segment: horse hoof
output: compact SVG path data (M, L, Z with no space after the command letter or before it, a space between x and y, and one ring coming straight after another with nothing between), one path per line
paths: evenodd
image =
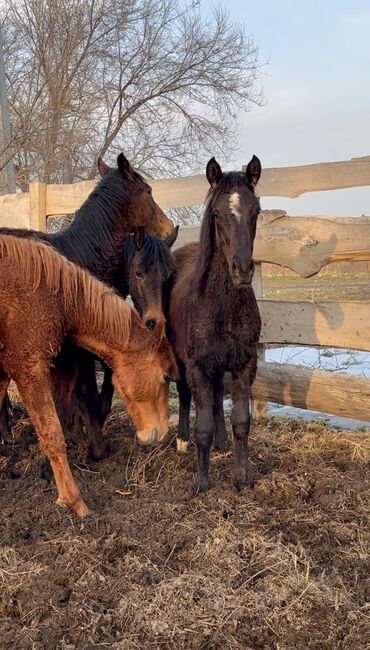
M183 454L187 453L188 449L189 441L180 439L181 438L177 438L176 441L176 449L177 453L182 454Z
M226 437L227 438L216 439L215 437L214 448L214 449L218 451L223 452L227 451L228 445L228 438Z
M251 490L254 486L254 482L251 478L247 476L248 477L242 476L244 477L236 477L234 482L237 492L242 492L244 488L251 488Z
M82 499L80 501L74 509L74 512L81 518L83 518L87 516L92 514L92 510L89 509L86 505Z
M208 491L210 485L208 476L204 476L204 475L201 476L197 475L196 482L196 495L197 495L203 492Z
M72 504L68 504L62 501L59 497L56 502L58 506L65 508L70 508L78 516L83 518L93 513L92 511L87 507L82 498L80 498Z

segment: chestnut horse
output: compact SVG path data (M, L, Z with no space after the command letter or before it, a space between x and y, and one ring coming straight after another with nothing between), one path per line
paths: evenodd
M170 234L163 240L147 234L143 228L137 228L132 236L128 237L124 242L122 251L121 280L122 284L119 288L119 292L125 297L129 294L136 309L148 329L152 330L156 329L160 335L165 334L165 328L168 296L174 269L174 263L171 253L171 249L177 238L179 226L176 226ZM110 411L113 394L113 388L110 378L110 371L106 369L104 375L104 379L100 395L101 407L101 425L103 425ZM94 440L98 448L103 442L97 443L97 432Z
M135 425L139 441L146 444L163 439L168 430L168 381L176 372L176 363L168 342L146 328L139 317L126 302L105 285L43 243L9 236L0 236L0 402L4 398L11 378L16 382L20 395L35 427L40 443L52 466L58 493L58 502L67 505L80 516L86 515L88 510L73 479L67 460L65 443L53 396L52 363L65 337L101 358L112 369L114 385Z
M139 173L134 170L122 152L117 159L117 168L109 168L100 158L97 165L102 179L77 212L71 225L63 231L53 234L23 229L0 228L0 234L7 234L47 241L63 255L80 266L90 271L94 276L117 289L121 281L122 246L126 238L135 227L144 227L151 233L159 237L164 237L172 230L173 224L154 201L150 187ZM79 355L82 361L77 389L80 409L83 413L91 445L92 457L99 458L105 455L105 451L100 433L100 410L99 397L96 386L94 361L91 356L78 351L75 346L65 343L62 348L55 363L61 369L72 372ZM6 438L9 430L6 398L0 411L0 436ZM68 416L64 413L63 420Z
M214 157L208 162L206 173L210 186L201 227L199 244L193 243L185 245L174 253L176 272L169 305L169 322L170 338L180 364L180 380L178 384L180 403L180 414L177 446L179 451L186 449L189 439L189 410L192 396L196 407L195 433L198 455L197 491L207 490L209 485L208 472L210 447L214 437L216 448L225 448L227 440L223 411L223 376L226 371L231 371L233 408L231 414L233 436L235 481L239 490L248 480L248 437L250 426L249 401L251 386L255 378L257 365L257 345L260 334L261 323L257 305L251 283L254 270L253 251L259 205L254 189L260 177L261 167L259 159L254 155L245 172L223 173Z

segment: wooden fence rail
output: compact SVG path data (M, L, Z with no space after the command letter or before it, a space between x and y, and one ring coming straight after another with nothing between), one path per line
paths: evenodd
M362 302L353 301L349 302L333 302L283 301L262 300L258 302L262 322L261 344L280 344L343 348L370 351L370 303L366 301Z
M260 362L255 382L252 389L252 395L254 399L289 405L294 407L312 410L370 422L370 379L341 374L292 365L269 362Z
M254 258L257 263L267 262L290 268L302 277L309 277L319 272L321 268L332 262L341 261L362 261L370 259L370 217L352 218L291 217L280 211L266 211L260 215L254 249ZM199 226L181 229L175 246L180 246L189 241L196 241L199 236Z
M306 192L339 189L370 185L370 156L346 161L314 164L301 166L264 169L256 191L260 196L277 196L296 197ZM30 188L30 192L16 195L7 195L0 197L0 226L21 227L30 227L30 215L40 214L40 230L46 218L54 215L74 213L95 187L96 181L84 181L70 185L44 184L37 183L38 188L34 191ZM203 204L209 186L203 174L186 177L181 177L151 181L155 198L162 208L173 208ZM35 227L34 218L31 225Z
M265 402L270 401L370 421L370 380L284 364L266 363L263 359L263 346L267 344L283 344L338 347L370 351L370 302L325 302L319 303L263 300L261 263L265 262L287 267L303 277L310 277L332 261L370 261L370 217L352 218L292 217L281 211L266 211L260 214L254 252L256 271L254 285L262 319L261 352L258 374L253 390L255 412L262 413ZM260 196L277 196L296 197L305 192L340 189L370 185L370 156L345 161L290 167L264 169L257 191ZM0 226L45 229L48 217L74 213L81 205L95 186L96 181L85 181L71 185L30 184L29 193L0 196ZM151 181L155 198L162 208L176 208L203 204L208 188L204 174L188 177ZM199 238L199 227L181 228L176 247Z

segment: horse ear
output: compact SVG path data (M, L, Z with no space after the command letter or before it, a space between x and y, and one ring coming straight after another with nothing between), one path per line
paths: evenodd
M146 235L144 227L141 226L136 228L135 229L133 233L133 242L136 249L139 250L142 248L144 241Z
M118 155L117 160L117 166L119 170L124 177L131 177L133 174L133 170L130 163L123 153L122 152Z
M206 168L206 173L207 179L211 187L215 187L221 179L222 175L222 171L220 166L213 156L209 161Z
M171 248L175 242L177 238L179 229L179 225L177 225L177 226L173 228L172 232L168 235L164 241L168 248Z
M258 157L257 158L254 154L247 166L246 171L247 180L249 184L254 188L257 184L261 175L261 163Z
M100 176L103 177L108 173L109 169L109 168L105 163L101 157L99 157L97 161L97 165Z

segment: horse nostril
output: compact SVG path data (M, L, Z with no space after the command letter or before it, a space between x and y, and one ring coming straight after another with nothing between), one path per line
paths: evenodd
M246 257L242 257L236 254L233 259L232 266L233 273L246 275L248 273L252 273L254 269L254 263L252 258Z
M156 320L154 319L149 319L145 321L145 326L150 330L154 330L157 324Z

